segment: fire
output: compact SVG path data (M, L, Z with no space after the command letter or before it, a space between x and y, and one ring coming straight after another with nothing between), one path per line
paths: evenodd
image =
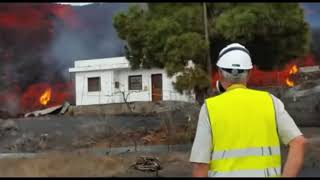
M297 85L295 81L292 80L299 77L297 77L293 76L298 73L299 69L299 67L310 66L318 65L313 56L313 55L309 54L308 56L304 57L305 58L291 60L288 64L285 65L283 69L278 70L274 69L275 70L264 71L260 69L256 66L253 67L248 84L249 87L270 87L279 86L292 87ZM212 87L215 87L216 80L219 78L218 75L217 71L214 71L212 75Z
M290 70L289 72L290 76L292 74L296 74L298 71L298 69L296 65L293 65Z
M49 101L47 101L46 107L50 107L60 105L65 102L67 101L72 103L74 98L74 83L73 81L66 83L55 83L51 84L47 83L36 83L31 85L26 89L22 92L18 91L22 94L21 95L19 107L21 113L25 113L43 108L44 104L41 103L41 97L46 95L43 95L47 92L45 91L51 91ZM1 91L0 93L0 103L1 101ZM45 99L47 98L42 98Z
M44 105L48 105L46 104L50 101L51 97L51 88L47 88L45 92L41 95L39 100L40 102L40 104Z
M298 71L298 69L296 65L295 64L290 68L289 72L289 76L297 73ZM290 78L288 76L285 81L286 83L289 87L293 87L295 84L292 80L288 79Z
M286 83L289 87L293 87L295 85L294 82L289 80L289 78L286 79Z

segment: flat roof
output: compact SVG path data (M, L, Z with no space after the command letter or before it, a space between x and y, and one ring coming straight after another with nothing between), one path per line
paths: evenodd
M82 60L78 60L74 62L75 67L71 68L69 68L69 72L76 72L95 71L99 70L116 69L121 69L130 68L130 65L128 60L124 56L122 57L116 57L108 58L94 59Z

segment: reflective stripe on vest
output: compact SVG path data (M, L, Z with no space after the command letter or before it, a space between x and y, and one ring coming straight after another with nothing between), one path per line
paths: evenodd
M228 172L219 172L209 171L208 174L209 177L279 177L281 174L281 168L279 167L275 168L270 168L259 170L244 170Z
M233 157L252 156L267 156L276 155L280 155L280 150L278 146L274 146L276 147L267 147L255 148L239 149L227 151L222 151L212 152L212 156L211 159L213 160L229 158Z
M281 164L280 147L276 124L275 113L272 99L268 92L247 89L242 85L233 85L224 93L218 96L206 99L206 104L213 136L212 158L210 162L209 172L208 176L245 176L249 177L256 176L262 177L279 176L281 171Z

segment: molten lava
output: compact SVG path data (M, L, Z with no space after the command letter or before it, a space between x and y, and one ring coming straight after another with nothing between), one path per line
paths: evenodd
M248 86L253 88L258 87L273 87L277 86L292 87L296 85L296 84L293 80L297 77L293 76L298 73L298 67L311 66L317 65L320 64L316 62L313 55L309 53L306 57L292 60L280 70L263 71L258 68L254 66L251 73L250 78L248 82ZM215 70L212 75L212 87L215 87L216 80L218 80L218 74Z
M40 96L39 100L40 104L44 105L48 105L46 104L50 101L51 97L51 88L47 88L49 89L46 89L44 93Z
M44 83L38 83L30 85L23 93L20 100L20 104L21 112L28 112L40 109L42 109L44 105L40 101L42 96L44 100L48 99L44 96L47 90L50 89L50 97L45 106L50 107L60 105L66 101L71 102L73 101L74 95L73 97L74 87L74 82L70 82L68 83L56 83L52 84Z
M290 68L289 72L289 76L297 73L298 71L298 69L296 65L295 64ZM295 84L291 79L290 81L290 77L287 77L285 81L288 86L291 87L295 86Z
M77 32L82 30L82 19L79 19L79 14L71 5L63 5L55 3L0 3L0 33L1 37L0 48L0 110L9 111L14 115L28 112L40 109L44 106L49 107L59 105L66 101L73 102L73 84L64 78L60 71L65 67L60 67L57 62L61 62L64 60L62 56L56 57L52 50L56 42L64 32ZM57 64L54 68L50 66ZM39 68L34 68L35 64Z

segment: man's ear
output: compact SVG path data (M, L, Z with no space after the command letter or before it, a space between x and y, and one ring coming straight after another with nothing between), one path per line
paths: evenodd
M216 70L218 71L218 78L221 80L223 78L222 73L220 69Z

